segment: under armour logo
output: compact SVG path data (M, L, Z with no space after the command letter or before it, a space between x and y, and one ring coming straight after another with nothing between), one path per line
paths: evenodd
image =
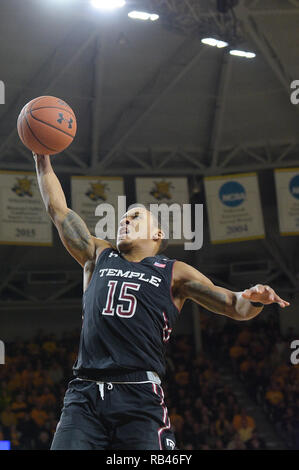
M171 448L171 450L175 449L175 445L174 441L171 441L173 440L167 438L166 441L166 446Z
M118 254L112 252L109 254L109 257L115 256L113 257L118 257Z
M71 129L72 127L73 120L71 117L69 120L64 117L63 114L64 113L59 113L59 119L57 119L57 122L60 124L64 121L68 123L68 128Z

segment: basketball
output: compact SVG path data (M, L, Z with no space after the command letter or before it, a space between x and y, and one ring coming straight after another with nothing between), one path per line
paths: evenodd
M37 154L44 154L51 155L59 153L66 149L72 142L76 134L77 127L75 114L69 105L61 99L50 96L41 96L27 103L20 112L17 122L17 128L20 139L26 147Z

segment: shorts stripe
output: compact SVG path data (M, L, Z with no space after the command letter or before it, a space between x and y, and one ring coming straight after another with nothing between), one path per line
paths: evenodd
M154 393L161 399L160 405L162 406L163 412L163 423L166 425L158 429L158 435L160 450L163 450L162 446L161 437L162 432L166 430L170 429L171 423L170 425L170 420L168 416L168 411L166 406L164 402L164 393L162 387L157 385L153 383L152 385ZM158 391L158 387L160 388L161 392L161 397Z

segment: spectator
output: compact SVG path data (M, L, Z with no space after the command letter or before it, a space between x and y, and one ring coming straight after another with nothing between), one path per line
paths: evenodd
M220 412L219 414L219 418L216 422L216 428L217 436L224 439L225 440L227 439L230 433L230 425L228 421L225 416L224 412Z
M251 439L253 431L253 427L250 424L247 418L248 417L242 417L240 426L238 430L238 434L239 434L241 440L246 443L247 441Z
M20 432L21 432L23 445L25 446L25 449L32 449L33 443L35 438L36 438L38 431L38 427L36 423L31 417L31 416L28 412L26 413L25 413L23 417L18 423L18 428Z
M25 414L28 409L28 405L26 402L25 397L23 393L17 395L15 401L14 400L11 404L11 411L14 412L17 419L23 418Z
M256 433L253 433L250 440L247 441L246 444L248 450L261 450L266 449L266 447L265 443L262 439L258 437Z
M2 426L9 427L17 424L17 418L14 412L12 412L10 407L7 407L3 412L2 410L0 417Z
M38 402L37 407L33 408L31 412L31 418L33 419L37 426L41 428L45 423L48 418L48 414L43 410L41 404L39 403Z
M54 363L50 368L48 372L48 374L50 378L54 385L57 384L62 381L64 377L64 373L62 367L56 362L54 362Z
M238 431L246 422L246 427L250 428L253 430L255 427L255 422L253 418L247 414L246 410L243 408L242 407L241 413L234 416L233 421L233 425L235 430Z
M268 389L265 397L269 404L273 406L277 406L278 405L283 401L284 397L283 393L282 392L276 382L272 382L272 384Z
M41 450L49 450L51 445L51 439L49 434L45 431L41 431L38 436L36 443L37 444L37 448Z
M237 432L229 442L226 447L227 450L246 450L246 446L244 442L240 439L240 437L238 433Z

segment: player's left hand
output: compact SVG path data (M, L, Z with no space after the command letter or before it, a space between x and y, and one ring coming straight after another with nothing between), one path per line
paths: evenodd
M265 305L274 303L278 303L280 307L284 308L290 305L290 303L280 298L275 292L272 288L266 285L257 284L256 286L250 288L243 291L242 296L250 301L255 302L259 302L265 304Z

